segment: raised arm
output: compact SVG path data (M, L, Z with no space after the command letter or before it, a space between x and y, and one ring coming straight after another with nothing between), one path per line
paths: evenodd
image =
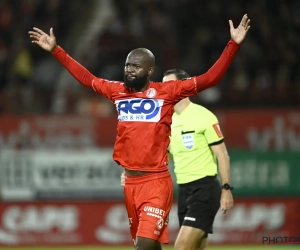
M214 86L217 84L226 72L231 64L239 48L240 43L243 41L250 27L249 24L250 20L247 15L244 15L238 27L234 28L231 20L229 20L231 40L228 43L220 57L212 67L205 73L201 75L192 77L188 79L175 81L176 82L165 83L170 89L169 93L171 93L175 103L182 99L189 96L194 95L201 91Z
M97 78L92 74L84 67L67 54L60 46L57 46L57 47L52 53L53 56L67 69L74 78L87 87L92 88L93 88L93 81Z
M97 92L101 94L110 99L110 89L112 85L109 81L96 77L92 74L85 68L71 57L59 46L57 44L52 27L50 30L50 35L46 34L46 33L39 29L34 27L33 31L29 31L30 37L32 38L32 42L38 45L45 50L51 53L70 73L75 79L85 86L93 89Z
M225 48L219 59L217 61L206 73L196 77L195 79L196 81L197 92L213 86L217 84L223 76L229 67L235 56L239 48L240 43L243 41L250 27L249 25L250 21L248 18L247 14L245 14L242 19L238 27L235 29L231 20L229 20L230 31L231 39Z

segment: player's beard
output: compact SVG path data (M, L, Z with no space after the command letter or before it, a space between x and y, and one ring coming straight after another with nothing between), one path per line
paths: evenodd
M131 80L128 79L126 75L124 75L124 83L126 87L131 88L137 89L141 89L146 85L147 81L147 76L148 78L147 74L146 74L141 77L137 77Z

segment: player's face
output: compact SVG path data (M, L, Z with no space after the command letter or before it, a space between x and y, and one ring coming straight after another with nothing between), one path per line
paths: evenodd
M171 75L164 76L162 81L164 82L168 81L177 80L177 78L175 74L169 74Z
M149 68L147 64L143 58L143 56L139 56L129 55L127 58L125 65L124 72L124 82L126 87L140 89L138 88L142 88L147 84L148 80L149 74L148 75Z

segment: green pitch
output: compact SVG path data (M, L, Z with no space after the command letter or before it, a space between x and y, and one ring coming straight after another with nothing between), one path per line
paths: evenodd
M0 245L0 249L11 250L134 250L133 247L128 247L116 246L112 247L108 246L104 247L31 247L25 248L21 247L19 248L5 247L1 247ZM299 245L297 246L279 246L269 245L265 245L263 246L213 246L209 247L209 250L262 250L294 250L299 249ZM172 247L163 247L163 250L174 250L174 248Z

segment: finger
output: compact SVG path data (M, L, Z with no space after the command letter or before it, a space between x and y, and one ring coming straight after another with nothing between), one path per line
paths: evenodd
M249 27L250 19L248 19L245 25L245 29L247 29L248 25Z
M52 26L50 29L50 35L53 39L55 37L54 34Z
M234 29L233 23L232 20L229 20L230 29Z
M36 44L39 45L40 45L38 40L32 40L31 42Z
M246 35L251 26L248 26L245 30Z
M37 32L33 31L29 31L28 34L33 35L41 35Z
M39 42L39 39L35 39L33 37L31 41L38 42Z
M220 204L221 202L220 207L222 212L224 213L224 210L226 210L226 206L222 200L221 200Z
M30 35L30 38L32 38L36 40L39 40L40 38L40 36L32 35Z
M242 19L240 23L240 25L245 26L247 18L248 18L247 15L248 14L245 14Z
M35 27L33 29L37 32L42 35L46 34L46 33L39 29Z

